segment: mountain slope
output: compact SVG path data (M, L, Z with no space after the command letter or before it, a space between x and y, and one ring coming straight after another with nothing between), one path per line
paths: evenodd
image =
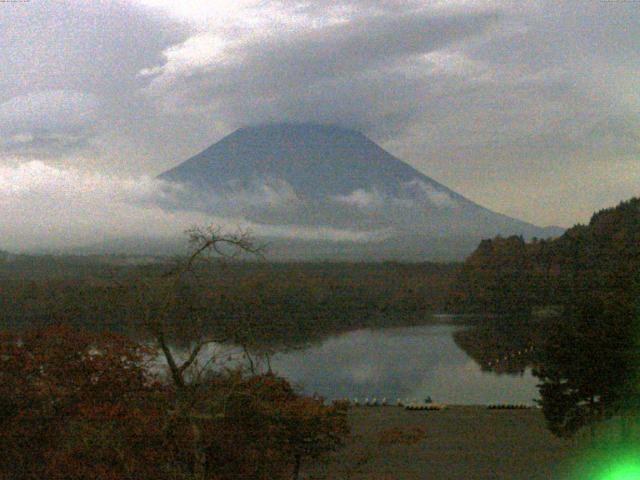
M485 209L423 174L387 152L359 132L334 126L307 124L277 124L240 129L174 168L160 175L160 179L185 185L187 189L175 207L199 210L222 216L241 217L258 224L270 226L276 238L284 227L299 226L324 232L312 240L337 240L375 243L381 248L393 244L393 252L400 252L420 244L420 251L424 253L426 239L456 239L472 245L482 238L501 234L545 237L562 233L556 229L544 229ZM337 235L336 231L346 231L354 235Z
M254 179L277 178L285 180L296 190L314 198L320 198L324 195L348 194L360 188L394 188L400 182L421 178L437 187L447 190L443 186L421 174L413 168L391 155L359 132L332 126L301 124L279 124L240 129L176 167L162 174L160 178L195 184L202 187L220 187L230 182ZM389 185L390 180L397 183Z

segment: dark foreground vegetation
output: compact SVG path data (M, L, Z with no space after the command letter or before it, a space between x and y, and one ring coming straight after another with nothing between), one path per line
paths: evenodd
M192 252L187 258L141 263L125 258L109 258L5 256L0 272L0 320L4 331L0 340L0 479L54 478L115 480L137 478L162 479L263 479L296 478L307 460L339 448L347 437L346 405L300 395L283 379L257 368L256 360L280 349L293 348L333 333L364 326L420 323L444 304L456 267L452 265L422 264L267 264L254 260L261 253L245 235L226 236L215 230L191 231ZM225 367L223 345L241 347L246 361L238 368ZM252 262L233 260L235 254L252 255Z
M63 279L51 289L28 280L16 289L2 292L22 302L17 308L5 297L6 313L30 312L33 316L14 323L0 338L0 479L25 479L46 478L119 480L124 479L262 479L297 478L303 462L339 447L348 433L345 404L325 405L322 399L300 396L284 379L250 369L211 368L219 358L219 351L206 348L221 341L240 341L249 360L257 343L250 317L241 316L223 325L216 321L228 313L212 310L211 298L220 300L222 294L208 288L212 283L199 280L208 269L199 266L210 251L227 255L236 252L259 253L246 236L225 236L214 230L190 232L194 253L159 275L148 272L141 276L105 276L95 279ZM125 329L127 336L112 332Z
M582 427L613 417L620 418L624 437L628 434L633 417L638 417L640 401L640 199L632 199L617 206L594 214L589 224L575 226L557 239L526 242L520 237L500 238L483 241L478 248L465 262L458 276L449 305L458 311L495 313L492 319L457 339L473 351L473 340L484 338L493 344L489 354L476 351L475 356L487 367L491 357L519 358L526 364L535 366L534 372L540 379L541 404L550 430L561 436L572 435ZM530 314L542 307L559 315L531 319ZM524 345L535 346L523 356L505 355L504 349L511 341L508 354L523 350ZM515 325L519 326L517 334L499 336ZM523 368L508 362L499 362L500 368ZM529 320L513 323L512 314ZM501 345L494 342L501 338L506 341Z
M321 400L299 396L285 380L272 375L245 375L240 371L212 373L182 384L152 375L148 365L153 350L116 334L91 334L64 326L29 331L19 336L3 335L0 344L0 479L96 479L100 480L133 479L271 479L295 477L303 461L339 447L348 431L345 405L324 406Z

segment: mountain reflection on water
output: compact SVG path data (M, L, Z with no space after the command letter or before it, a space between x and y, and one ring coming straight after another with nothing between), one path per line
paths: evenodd
M536 387L537 379L531 375L531 368L525 367L515 374L500 374L481 368L479 364L459 347L454 340L454 334L464 328L458 325L437 324L398 328L357 330L329 338L304 349L275 354L271 360L273 370L287 378L308 394L316 393L328 399L359 397L361 401L367 397L386 398L394 403L396 398L421 400L430 395L434 401L455 404L517 403L533 404L539 393Z

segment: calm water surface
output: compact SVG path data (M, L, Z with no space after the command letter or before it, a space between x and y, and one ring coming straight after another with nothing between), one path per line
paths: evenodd
M355 331L336 336L302 350L274 355L271 362L274 371L286 377L308 394L316 393L328 399L359 397L361 401L366 397L386 398L395 402L395 398L423 400L427 396L431 396L434 402L462 404L511 403L531 404L538 395L536 386L537 380L528 368L523 375L507 375L481 371L479 365L454 343L452 334L461 326L437 324L424 326Z

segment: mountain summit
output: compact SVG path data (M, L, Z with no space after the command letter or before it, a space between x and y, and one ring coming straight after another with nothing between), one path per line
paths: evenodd
M218 215L241 217L275 231L291 228L305 231L305 240L289 234L289 244L312 239L316 242L314 253L323 252L316 243L343 240L360 245L344 245L342 250L334 246L330 252L367 251L367 256L379 254L386 258L440 258L448 247L455 258L473 249L480 239L500 235L518 234L527 237L546 237L562 233L556 229L544 229L485 209L425 175L386 151L359 132L335 126L308 124L275 124L240 129L172 169L160 175L160 179L185 185L189 193L182 198L180 208L199 210ZM326 232L314 239L309 231Z
M420 179L439 188L443 187L387 152L359 132L333 126L306 124L278 124L240 129L173 169L162 174L160 178L211 188L225 187L231 182L243 182L267 179L279 179L288 183L295 191L311 198L321 198L328 195L347 195L359 189L369 191L373 189L386 190L396 190L404 182Z

